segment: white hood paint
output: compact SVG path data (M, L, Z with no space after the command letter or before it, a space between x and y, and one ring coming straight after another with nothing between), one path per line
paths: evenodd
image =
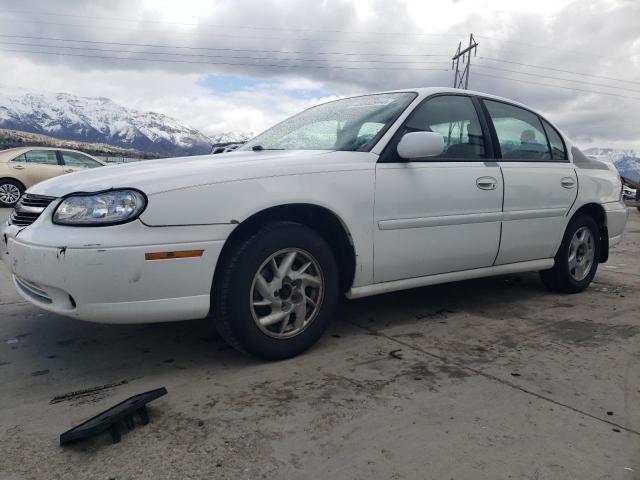
M149 196L162 192L212 184L276 176L369 168L373 168L372 154L365 153L344 156L344 152L322 151L241 151L224 154L152 160L104 167L57 177L38 184L29 189L29 193L58 197L77 192L96 192L116 188L137 188Z

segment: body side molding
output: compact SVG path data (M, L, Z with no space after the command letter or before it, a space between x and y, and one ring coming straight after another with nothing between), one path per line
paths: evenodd
M554 258L543 259L500 265L469 270L452 272L373 284L365 286L352 288L347 292L347 298L353 299L358 298L401 290L470 279L484 277L514 273L549 269L554 266Z

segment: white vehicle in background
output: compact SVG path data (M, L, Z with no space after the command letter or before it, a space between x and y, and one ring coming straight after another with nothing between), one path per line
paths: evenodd
M623 189L622 194L624 200L635 200L637 192L636 189L630 187L626 185L623 185Z
M591 283L599 263L607 260L609 249L620 240L628 214L621 197L621 181L613 166L587 157L548 121L522 104L482 93L440 88L426 88L346 98L315 107L280 123L231 153L113 166L53 179L30 188L1 232L3 258L11 271L19 294L44 309L80 319L108 323L134 323L205 318L209 314L226 340L240 350L269 359L291 357L314 345L333 317L340 294L352 298L452 281L516 272L539 271L546 286L561 292L581 292Z

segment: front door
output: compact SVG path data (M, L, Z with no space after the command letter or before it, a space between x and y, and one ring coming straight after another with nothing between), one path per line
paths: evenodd
M576 173L568 158L562 139L554 127L534 113L514 105L492 100L483 100L497 137L501 152L500 164L505 184L503 227L499 253L495 264L505 264L531 260L552 258L562 237L567 220L566 215L576 198L578 187Z
M491 266L498 252L503 194L503 182L499 166L493 159L487 128L478 115L479 105L466 95L437 95L426 100L414 110L384 151L376 168L374 220L374 279L376 283ZM397 154L396 146L403 134L415 131L434 131L442 134L445 140L445 150L440 156L411 161L402 160Z
M62 174L63 170L61 165L59 165L55 150L32 150L24 153L13 159L10 163L13 169L17 172L16 176L28 187L42 181Z

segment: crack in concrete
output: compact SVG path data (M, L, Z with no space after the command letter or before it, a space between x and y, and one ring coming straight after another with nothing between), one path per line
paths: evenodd
M579 414L601 422L635 435L640 436L640 431L628 427L579 409L568 404L563 403L546 396L530 390L526 388L476 368L452 361L446 357L434 353L406 342L390 336L379 330L372 329L354 322L349 321L347 322L370 333L383 337L393 342L441 361L446 364L471 372L476 375L495 381L501 384L535 397L539 399L567 409Z
M29 305L31 304L27 301L18 301L4 302L0 301L0 306L20 305Z

